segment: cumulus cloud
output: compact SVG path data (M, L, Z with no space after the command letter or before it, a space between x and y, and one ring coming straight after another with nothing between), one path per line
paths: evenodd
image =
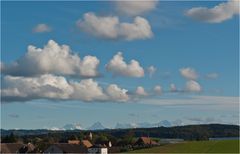
M153 91L157 94L161 94L162 93L162 89L160 85L156 85L153 90L155 90Z
M153 66L149 66L147 69L147 73L148 72L150 77L152 77L156 71L157 69L157 68Z
M156 8L158 2L157 0L153 0L139 1L133 0L131 1L115 1L116 8L119 12L127 15L134 16L142 14L150 11Z
M107 39L121 39L131 41L131 40L140 39L147 39L152 37L153 35L150 24L148 22L145 18L139 17L140 16L135 17L133 23L130 23L120 22L118 17L116 16L98 16L91 12L84 14L83 19L78 20L77 22L77 26L78 26L80 30L84 31L94 36Z
M113 84L109 85L109 87L105 90L99 86L97 82L92 79L84 79L79 82L77 81L67 81L65 77L60 76L56 76L49 74L39 76L35 77L22 77L4 76L2 84L1 95L2 101L8 102L13 101L25 101L37 99L63 100L70 100L93 101L106 101L123 102L128 101L129 97L126 89L120 89L117 85Z
M206 74L206 78L210 79L214 79L218 78L219 75L216 73L208 73L210 74Z
M182 68L179 70L181 75L185 78L189 80L196 80L198 78L198 74L197 73L193 68L188 67L186 68Z
M131 77L143 77L144 75L144 69L140 66L139 62L135 60L131 60L129 64L128 64L125 62L121 52L118 52L110 61L106 66L106 69L111 72L115 75L119 75Z
M50 32L52 30L51 27L50 27L46 24L42 24L44 23L40 24L39 24L34 27L33 30L34 33L39 33Z
M200 92L201 91L201 87L199 83L195 81L191 80L190 80L186 82L186 91L191 92Z
M144 88L140 86L138 86L135 93L137 94L135 95L142 96L147 96L148 95L147 92L145 92Z
M231 1L221 3L213 7L214 8L198 7L192 8L186 12L186 15L194 19L205 22L210 23L220 23L226 20L233 18L234 15L239 15L239 1L237 0L229 0Z
M97 70L98 66L100 62L96 57L92 56L86 56L81 60L79 56L71 51L70 47L66 45L60 45L53 40L49 40L49 42L45 45L43 49L30 45L28 46L28 50L26 54L21 58L8 65L4 64L1 64L1 71L6 74L17 76L31 76L52 73L52 74L67 75L79 76L88 77L95 77L99 74Z
M119 88L116 84L113 84L109 85L106 91L107 95L109 96L110 100L117 100L123 102L127 102L125 101L129 100L129 97L127 93L128 90Z

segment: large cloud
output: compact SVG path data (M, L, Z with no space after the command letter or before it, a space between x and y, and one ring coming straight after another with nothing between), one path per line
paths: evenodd
M197 73L193 68L188 67L186 68L182 68L179 70L182 76L187 79L192 80L196 80L198 78L198 74Z
M186 82L186 91L191 92L200 92L202 89L199 83L195 81L191 80L190 80Z
M120 89L117 85L113 84L109 86L106 90L99 86L97 82L92 79L84 79L79 82L75 81L67 81L64 77L60 76L55 76L50 74L47 74L36 77L19 77L7 76L3 77L2 81L2 85L1 94L2 101L25 101L37 99L65 100L70 100L93 101L108 101L123 102L128 101L129 97L126 89Z
M115 4L118 11L124 14L132 16L139 15L145 13L154 9L155 9L158 1L157 0L153 0L139 1L134 0L130 1L115 1Z
M43 49L30 45L28 46L28 50L26 54L21 58L9 65L1 64L1 69L3 73L16 76L31 76L51 73L53 74L66 75L70 75L88 77L94 77L99 75L97 69L100 62L96 57L92 56L85 56L82 61L77 54L72 53L70 47L66 45L59 45L54 41L50 39L48 43Z
M135 60L131 60L129 64L128 64L125 62L121 52L118 52L110 61L106 66L106 69L111 72L115 75L119 75L133 77L143 77L144 75L144 69L140 66L139 62Z
M153 35L151 28L147 20L141 17L135 17L133 23L122 23L120 22L118 17L116 16L96 16L94 13L90 12L89 13L85 13L83 19L77 21L77 25L80 29L81 30L86 32L94 36L107 39L121 39L131 41L129 40L142 39L147 39L152 37Z
M220 23L226 20L231 19L234 15L238 15L239 13L239 1L237 0L232 0L230 1L221 3L218 5L212 8L200 7L196 7L191 9L186 12L186 15L194 19L205 22L210 23Z

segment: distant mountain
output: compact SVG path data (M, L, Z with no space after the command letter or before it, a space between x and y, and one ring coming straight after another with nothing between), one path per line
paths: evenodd
M83 129L80 124L67 124L63 126L63 130L82 130Z
M89 130L100 130L107 129L99 122L94 123L92 126L91 126L87 129Z
M163 126L164 127L171 127L172 125L172 123L167 120L163 120L163 121L158 122L160 123L152 123L152 124L147 122L137 123L133 123L131 124L127 123L123 124L119 123L116 124L115 129L120 129L135 128L148 128L159 127Z
M158 126L169 127L173 126L172 125L172 123L167 120L162 120L164 121L160 121L158 124Z
M116 129L120 129L133 128L137 128L138 126L138 125L134 123L132 124L125 124L117 123L115 127Z

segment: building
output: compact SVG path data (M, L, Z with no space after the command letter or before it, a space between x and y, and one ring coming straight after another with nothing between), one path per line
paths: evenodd
M92 140L93 136L91 132L90 132L88 136L89 140Z
M98 145L93 145L92 147L88 148L88 153L91 154L108 154L108 148L104 146Z
M25 153L33 152L35 148L35 146L34 145L30 143L26 144L18 143L1 143L1 146L0 153Z
M91 142L87 140L83 140L81 141L81 145L82 145L87 148L92 147L93 146Z
M53 144L49 146L45 151L44 149L44 153L87 153L88 151L86 147L76 144L60 143L56 143L58 144Z
M80 144L80 141L78 140L68 140L68 144Z
M138 139L135 143L134 145L141 146L150 146L159 145L157 142L148 137L142 137L138 138Z

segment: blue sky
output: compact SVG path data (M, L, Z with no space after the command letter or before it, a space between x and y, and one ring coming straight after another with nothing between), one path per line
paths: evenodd
M201 7L212 8L222 3L231 3L223 1L182 2L166 1L155 2L148 8L139 8L132 14L121 9L119 4L112 1L90 2L1 2L1 62L5 65L9 65L25 55L30 44L42 49L47 44L49 40L53 40L60 45L65 44L69 46L73 53L77 53L82 58L89 55L96 56L100 63L97 69L101 76L92 78L105 90L110 84L115 84L122 88L127 89L132 98L124 102L116 101L112 99L106 101L96 100L86 102L82 99L77 99L58 100L41 97L33 98L23 102L20 97L11 102L4 102L4 97L2 93L1 114L1 128L42 128L61 127L68 123L79 123L85 128L98 121L109 127L114 127L116 123L130 123L147 122L154 123L164 120L174 121L180 119L183 124L190 124L199 123L192 118L202 119L201 123L228 123L239 124L239 85L239 15L234 12L229 17L225 17L224 11L218 16L210 14L211 18L200 18L202 11L189 12L192 8ZM84 14L92 12L94 17L117 17L120 23L114 40L105 34L96 35L100 26L91 29L92 33L82 24L90 24L84 18ZM120 72L116 72L116 68L107 70L106 65L119 50L127 63L134 58L144 70L144 76L136 77ZM152 29L139 36L128 41L131 31L126 34L119 28L122 23L131 23L138 16L147 21ZM191 68L198 77L194 78L182 75L179 70L183 68ZM1 78L4 87L0 91L7 90L10 86L5 81L5 76L18 76L8 73L12 71L3 71ZM196 81L201 88L187 90L184 85L190 80ZM77 82L87 79L82 77L74 77L59 73L66 79ZM138 86L143 86L147 94L145 97L139 96L135 90ZM161 95L152 95L152 90L157 84L162 87ZM151 78L147 72L148 66L153 66L157 69ZM169 93L169 85L174 83L179 91ZM37 32L36 27L43 23L46 27ZM21 78L33 78L37 76L21 76ZM77 27L76 23L81 19L81 25ZM13 88L20 86L10 83ZM203 13L211 13L215 10L204 12ZM204 120L210 117L210 121ZM29 68L20 68L26 70Z

